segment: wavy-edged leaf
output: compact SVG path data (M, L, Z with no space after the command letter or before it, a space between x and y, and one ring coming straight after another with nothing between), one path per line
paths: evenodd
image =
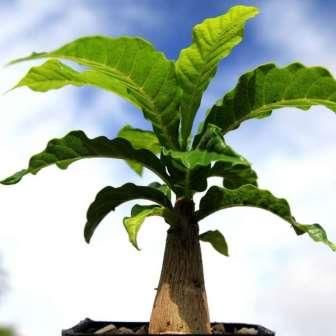
M327 70L320 67L307 67L298 63L294 63L281 69L272 64L263 65L241 76L235 89L228 93L211 108L208 113L205 124L211 123L219 126L224 134L229 131L239 127L242 122L254 118L263 118L269 116L274 109L289 107L295 107L303 110L307 110L314 105L322 105L336 112L336 81Z
M115 188L110 186L103 189L98 193L94 201L90 206L87 213L87 222L85 226L84 233L85 240L89 242L98 225L108 213L114 210L118 206L126 202L137 199L144 199L152 201L168 209L172 209L172 205L168 198L160 191L152 187L138 186L131 183L127 183L120 187Z
M258 9L254 7L240 6L234 6L226 13L218 17L207 19L194 27L192 43L188 48L182 50L176 63L176 70L179 82L183 89L182 104L181 108L182 116L182 136L183 144L186 145L189 135L191 131L194 117L201 101L202 95L214 75L215 75L219 61L229 55L234 47L241 42L246 22L258 13Z
M34 53L29 56L13 61L12 63L42 58L53 58L73 61L103 75L103 82L108 75L116 86L108 89L134 102L143 110L144 116L152 122L155 132L163 144L169 148L178 148L179 107L181 91L177 83L174 63L168 60L162 53L155 50L152 44L140 38L126 37L114 38L102 36L91 36L81 38L69 43L58 49L51 52ZM39 86L33 87L36 91ZM41 88L45 90L45 84Z
M59 139L54 139L49 142L45 150L34 156L30 159L28 168L20 171L0 182L5 185L14 184L20 181L22 177L30 173L36 175L40 170L49 166L55 164L61 169L65 169L72 163L82 159L102 157L129 160L133 160L140 163L147 168L151 170L163 179L169 185L169 176L165 173L165 168L159 159L150 151L142 149L134 149L130 143L126 139L118 138L111 140L103 136L92 139L90 139L81 131L72 131L64 137Z
M334 251L336 251L336 244L333 243L329 241L326 233L322 226L318 224L305 225L303 224L297 224L296 227L296 231L298 235L306 233L315 241L318 242L322 242L326 244L328 246Z
M124 226L128 234L130 241L136 249L140 250L137 241L137 236L140 229L143 223L147 217L154 216L163 216L164 210L165 208L155 205L149 205L145 206L139 205L135 205L132 209L131 213L131 217L124 217L123 222Z
M125 125L118 133L118 137L124 138L130 142L135 149L145 149L149 150L153 153L156 154L160 152L161 147L158 139L154 133L150 131L134 128L129 125ZM137 162L131 161L127 161L128 165L139 175L141 176L143 171L143 166Z
M298 223L292 215L288 203L285 199L275 197L270 191L259 189L252 185L245 185L233 190L212 186L201 200L199 209L196 213L197 220L200 220L217 211L228 208L239 206L247 206L260 208L269 211L290 223L297 234L308 233L310 237L314 240L325 244L335 251L336 249L336 245L329 241L323 228L319 224L306 225Z
M220 231L216 230L212 231L213 230L209 230L199 235L199 239L202 241L210 243L216 251L226 256L229 256L228 246L226 241L223 235Z

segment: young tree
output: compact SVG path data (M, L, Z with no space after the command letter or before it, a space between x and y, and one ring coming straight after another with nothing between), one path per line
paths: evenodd
M119 187L108 186L100 191L88 209L85 230L85 240L89 242L98 225L108 213L124 202L137 199L152 200L152 205L135 205L123 222L132 244L138 249L137 234L144 220L150 216L161 216L169 225L161 276L150 321L149 332L210 333L210 322L203 273L200 240L210 243L220 253L228 256L228 248L223 234L218 230L199 233L199 222L209 215L222 209L239 206L257 207L270 211L287 221L298 235L306 233L315 241L324 243L336 251L336 246L329 241L323 228L317 224L307 225L297 222L293 216L286 200L278 198L268 191L259 189L257 185L257 176L250 163L227 144L224 138L227 132L238 128L242 122L255 118L261 119L271 115L272 111L284 107L296 107L305 111L314 105L323 105L336 112L336 82L327 70L319 67L309 67L296 63L280 68L273 64L262 65L240 77L237 85L210 108L196 135L192 137L191 132L195 115L200 105L203 93L216 72L220 60L229 55L234 47L241 42L246 22L259 12L255 7L235 6L222 16L208 19L195 26L191 45L182 51L175 62L169 60L148 42L138 37L113 38L100 36L83 37L50 52L35 53L12 63L37 59L50 59L40 66L32 67L16 87L26 86L35 91L46 91L70 85L80 86L92 85L117 94L138 107L152 124L153 132L127 126L121 129L117 138L111 140L105 137L90 139L81 131L73 131L61 138L51 140L44 151L32 157L27 168L20 171L4 180L2 184L15 184L28 174L34 174L53 164L64 170L73 162L86 158L102 157L126 160L130 167L140 175L144 167L155 173L162 181L143 186L128 183ZM224 185L208 187L207 179L213 176L221 177ZM195 193L206 191L196 210L193 200ZM61 61L72 61L86 68L82 71L75 70ZM171 193L176 194L176 202L172 203Z

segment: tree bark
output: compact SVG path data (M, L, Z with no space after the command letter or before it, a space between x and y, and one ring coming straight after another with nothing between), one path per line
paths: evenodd
M203 269L199 238L198 239L199 232L198 223L193 220L194 207L194 203L190 200L181 199L176 202L174 210L180 217L180 222L169 229L168 231L161 275L151 316L149 327L149 334L170 334L174 333L187 334L210 334L211 332L207 300L204 282Z

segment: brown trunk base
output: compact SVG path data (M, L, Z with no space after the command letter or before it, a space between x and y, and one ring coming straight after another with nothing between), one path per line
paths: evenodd
M181 220L179 224L171 228L168 232L161 276L151 316L149 328L149 334L155 334L172 333L179 334L183 333L198 334L210 334L211 332L203 272L201 253L198 235L198 224L192 220L193 209L193 205L192 201L182 200L176 202L175 209L176 213L180 215Z

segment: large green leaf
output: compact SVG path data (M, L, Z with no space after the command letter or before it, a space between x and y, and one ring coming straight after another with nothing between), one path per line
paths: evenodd
M98 193L94 201L90 206L87 213L87 222L85 226L84 235L87 242L89 242L98 225L108 213L114 210L118 206L126 202L137 199L144 199L152 201L168 209L172 209L172 205L168 198L159 190L155 188L143 186L138 186L131 183L128 183L118 188L110 187L106 187Z
M243 75L240 79L235 89L228 93L211 108L208 113L205 124L211 123L221 127L223 134L240 126L243 121L254 118L263 118L271 115L272 110L285 107L295 107L305 110L309 109L312 105L322 105L336 112L336 81L327 70L320 67L306 67L299 63L295 63L283 68L279 68L272 64L263 65L252 71Z
M207 19L194 27L192 44L187 48L182 50L176 64L176 69L179 82L183 90L182 105L181 109L182 113L182 137L183 145L185 146L192 128L194 117L201 101L202 95L214 75L215 75L219 61L223 58L229 55L234 47L241 42L246 22L257 14L258 10L254 7L240 6L234 6L227 13L218 17Z
M131 143L134 148L139 149L145 149L149 150L153 153L156 154L160 152L161 147L158 139L154 133L150 131L146 131L141 129L134 128L130 125L126 125L118 132L118 136L127 140ZM141 176L143 171L143 166L135 161L126 161L129 165L135 172Z
M39 66L32 67L28 72L13 89L20 87L26 86L35 91L42 92L61 88L67 85L81 86L86 85L91 85L111 91L123 97L139 107L141 107L136 100L128 92L126 87L121 86L119 82L110 76L98 71L92 70L88 70L81 72L77 71L55 59L52 59Z
M51 52L34 53L27 57L16 60L11 63L42 58L54 58L72 61L89 68L89 70L93 70L96 77L94 85L101 85L104 89L108 89L126 98L142 108L145 117L151 121L154 129L162 144L169 148L178 148L179 109L181 90L177 84L174 63L170 61L161 53L155 50L152 44L140 38L125 37L115 38L100 36L92 36L78 39L58 49ZM57 80L61 77L61 82L57 85L64 86L64 77L69 76L69 68L63 66L56 72L43 71L42 77L47 72L46 80ZM34 89L44 91L49 88L45 82L41 83L41 76L31 76L25 77L25 84ZM107 77L111 79L108 85L106 85ZM100 83L100 74L102 74L102 83ZM50 88L58 87L54 84Z
M22 177L30 173L36 175L40 170L49 166L55 164L61 169L65 169L72 163L79 160L87 158L95 158L102 157L129 160L132 160L140 163L147 168L151 170L163 179L166 183L170 184L169 176L165 173L165 168L159 159L150 151L142 149L134 149L130 143L126 139L118 138L111 140L105 137L98 137L90 140L83 131L74 131L59 139L54 139L49 142L45 150L34 156L30 159L28 168L20 171L0 182L5 185L14 184L20 181Z
M208 242L212 245L215 250L222 254L226 256L229 256L228 247L227 243L224 237L220 231L216 230L212 231L213 230L209 230L199 235L199 238L201 241Z
M336 245L329 241L323 228L318 224L306 225L298 223L292 215L288 203L285 199L277 198L268 191L259 189L252 185L244 185L237 189L232 190L215 186L210 188L201 200L199 209L196 213L197 220L200 220L213 213L219 210L239 206L247 206L260 208L271 212L285 220L291 224L297 234L307 233L312 239L318 242L323 242L333 250L336 251Z
M128 234L130 241L136 249L140 250L138 246L137 240L137 236L140 229L143 223L147 217L154 216L164 216L164 208L156 205L150 205L146 206L136 205L132 208L131 217L126 217L123 219L123 223Z

